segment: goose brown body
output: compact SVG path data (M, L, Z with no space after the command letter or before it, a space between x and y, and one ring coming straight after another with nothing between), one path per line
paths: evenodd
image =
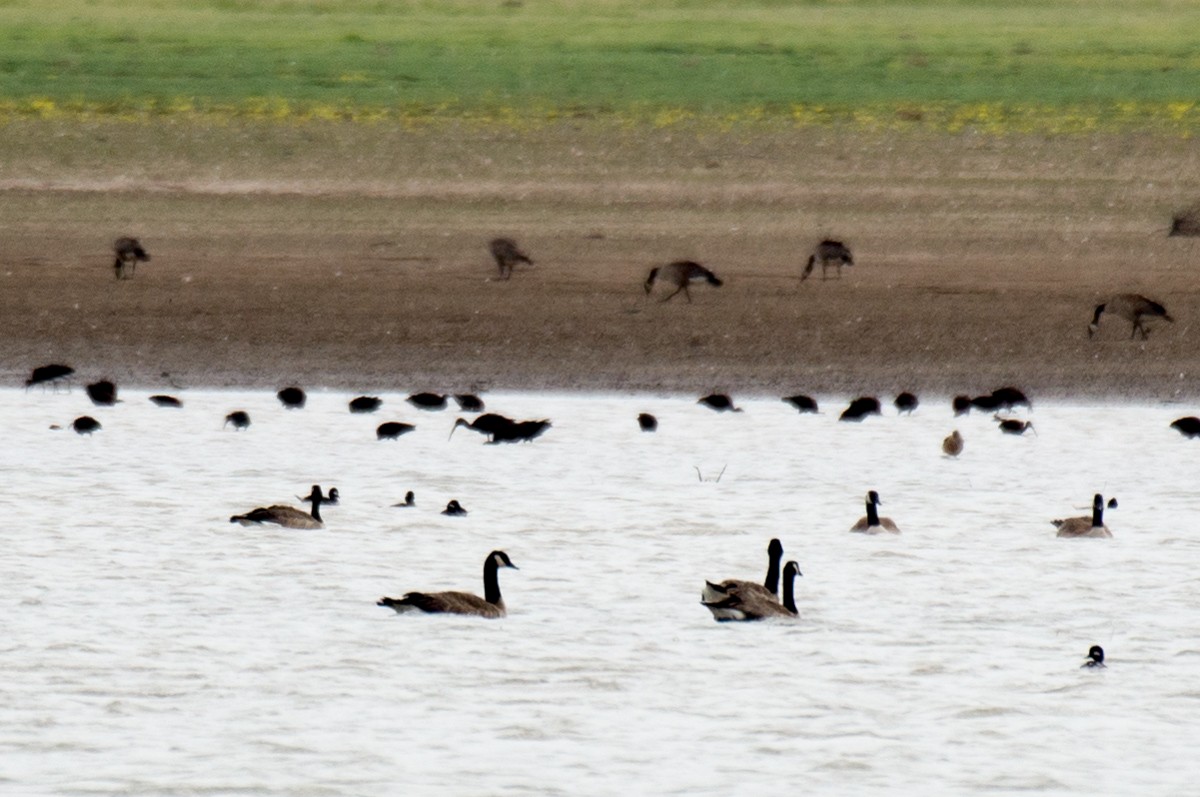
M873 490L868 493L866 500L866 514L851 527L850 532L871 534L890 533L900 534L900 530L897 525L891 518L878 516L877 506L881 504L878 493Z
M799 615L794 598L794 578L801 573L798 564L794 561L790 561L783 567L783 598L781 603L774 594L766 595L758 591L733 591L718 600L702 599L702 604L706 606L717 621L755 621L772 618L794 619Z
M336 490L332 490L330 496L325 496L318 485L313 485L311 493L304 500L313 502L311 513L286 505L276 505L256 508L242 515L235 515L230 518L230 523L239 523L244 526L272 523L286 528L303 529L320 529L325 527L320 515L320 506L324 503L330 503L330 497L336 502Z
M1089 338L1093 337L1098 330L1101 316L1105 312L1119 316L1131 323L1130 340L1140 332L1143 341L1148 337L1148 330L1143 322L1147 319L1157 318L1170 322L1174 321L1162 304L1154 300L1139 294L1126 293L1116 295L1095 307L1092 321L1088 325Z
M675 261L664 266L651 269L644 284L644 291L649 295L656 281L661 281L675 286L675 290L660 301L666 302L682 291L687 301L691 303L690 293L688 289L689 283L696 281L704 281L716 287L720 287L723 283L713 272L698 263L691 261Z
M1095 538L1111 538L1113 535L1103 521L1104 499L1100 494L1095 494L1093 501L1093 510L1092 515L1075 517L1050 521L1058 530L1056 536L1072 538L1086 537Z
M498 618L506 616L506 607L500 592L498 580L498 568L503 567L517 569L505 552L496 549L488 555L484 564L484 583L485 593L483 597L460 591L428 592L409 592L400 598L383 597L376 603L400 613L419 611L425 613L436 613L470 615L488 618Z
M771 539L768 546L768 566L766 576L763 583L739 579L729 579L716 583L706 581L702 594L702 600L706 602L717 602L734 593L746 595L755 595L778 602L780 564L784 552L780 539Z

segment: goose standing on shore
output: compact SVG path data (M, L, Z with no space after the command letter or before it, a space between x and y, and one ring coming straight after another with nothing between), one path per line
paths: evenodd
M662 281L670 285L675 285L676 289L660 301L666 302L682 291L689 304L691 300L688 288L689 283L703 281L716 287L720 287L724 283L711 271L694 261L675 261L665 266L652 268L644 284L646 295L650 293L656 281Z
M851 528L851 532L871 534L890 533L900 534L900 530L891 518L878 516L877 506L882 503L877 492L871 489L866 498L866 515L859 519Z
M244 526L272 523L288 528L303 529L319 529L324 527L323 521L320 515L320 505L329 502L328 497L324 495L319 485L313 485L310 494L303 500L312 502L311 513L286 505L276 505L256 508L245 514L231 516L230 523L239 523ZM336 502L336 489L330 492Z
M484 598L470 593L454 591L436 592L410 592L399 598L383 597L377 602L378 606L388 607L401 614L412 611L469 615L491 618L500 618L507 614L498 581L498 569L502 567L517 569L505 552L494 549L485 560L483 572Z
M794 598L794 580L797 575L801 575L797 561L790 561L783 567L783 595L782 602L778 601L775 596L765 597L761 593L734 591L722 598L711 601L702 598L702 604L708 608L717 622L740 621L756 621L771 618L781 618L794 619L799 615Z
M1088 327L1089 338L1093 337L1097 331L1101 315L1106 312L1118 316L1132 323L1130 339L1140 332L1143 340L1148 338L1148 330L1143 323L1145 319L1160 318L1168 322L1174 321L1162 304L1139 294L1126 293L1116 295L1095 307L1093 318Z
M1099 538L1112 538L1112 533L1104 523L1103 516L1105 506L1103 496L1095 493L1093 501L1093 510L1091 516L1084 516L1052 520L1052 524L1058 529L1056 536L1072 538L1084 537Z

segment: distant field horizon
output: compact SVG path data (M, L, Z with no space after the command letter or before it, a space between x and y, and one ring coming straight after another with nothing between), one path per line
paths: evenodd
M661 127L684 121L735 124L769 121L797 125L846 124L861 128L1058 132L1142 129L1188 135L1200 127L1200 107L1195 94L1200 65L1192 40L1200 10L1183 2L1078 3L1070 0L1017 4L971 0L890 4L875 2L781 3L764 0L731 6L711 0L646 5L621 0L584 4L538 0L441 4L351 0L336 3L277 0L49 0L10 0L0 7L0 121L17 117L243 117L285 120L324 119L423 121L462 119L508 127L572 117L602 118Z

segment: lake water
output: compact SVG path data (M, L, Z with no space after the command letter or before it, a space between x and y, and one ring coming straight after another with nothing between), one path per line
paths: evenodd
M551 418L554 428L531 444L490 446L467 429L448 436L458 412L420 412L392 394L375 415L352 415L344 392L312 393L305 410L285 411L272 394L185 390L183 409L158 408L132 389L115 408L95 408L78 386L71 392L0 390L5 526L0 555L4 616L0 652L0 793L72 795L526 795L759 795L768 789L807 794L1183 794L1196 792L1200 722L1200 442L1184 439L1167 425L1198 407L1036 404L1035 435L1002 436L988 414L954 419L947 399L927 399L914 415L837 423L845 398L822 400L822 415L801 416L777 399L741 400L742 413L717 414L681 396L486 394L488 409L518 418ZM718 625L698 600L704 579L762 578L771 536L800 564L798 621ZM510 615L503 620L395 614L374 601L413 589L482 591L481 564L491 549L504 549L520 569L499 574ZM242 527L227 520L258 505L297 502L313 483L340 488L341 505L325 507L322 531ZM1121 502L1105 515L1114 539L1056 540L1051 518L1086 514L1095 491ZM870 488L904 532L897 538L849 534ZM52 428L86 412L105 427L90 437ZM387 419L416 423L416 432L380 443L373 428ZM967 440L959 460L942 456L940 440L957 427ZM1105 646L1108 669L1079 669L1091 644ZM221 425L234 408L249 411L253 426L241 433ZM641 433L634 418L643 410L659 416L659 432ZM466 518L438 514L452 497L469 509ZM417 508L392 508L411 488Z

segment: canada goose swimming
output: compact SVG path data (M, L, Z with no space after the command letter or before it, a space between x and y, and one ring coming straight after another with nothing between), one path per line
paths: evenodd
M1003 433L1015 435L1023 435L1026 431L1033 430L1035 435L1037 434L1032 421L1022 421L1018 419L1003 418L996 414L993 419L998 423L998 427Z
M702 599L702 604L708 608L717 622L740 621L754 621L771 618L794 618L799 616L794 597L794 580L797 575L801 575L798 563L793 560L788 562L783 569L782 603L772 595L768 597L755 592L732 591L723 597L713 600Z
M899 534L900 530L891 518L878 516L877 507L882 503L877 492L873 490L868 493L866 500L866 515L860 519L851 527L850 531L859 533L876 534L887 532Z
M844 421L859 422L869 415L881 415L881 406L879 400L873 397L860 397L853 400L847 408L843 411L839 417L839 421Z
M452 499L448 503L445 509L441 513L442 515L453 516L464 516L468 514L467 510L456 500Z
M727 597L735 591L749 595L756 594L777 601L779 588L780 564L784 551L780 539L774 538L769 541L768 549L768 566L765 579L762 583L738 579L728 579L718 583L706 581L702 594L702 602L715 603Z
M820 262L822 269L822 281L826 279L827 268L831 265L835 265L837 270L837 277L841 279L841 270L843 265L854 265L853 257L848 247L840 241L825 239L818 244L809 258L801 278L801 282L808 278L813 270L815 264Z
M1193 416L1186 416L1178 419L1171 423L1170 427L1175 429L1188 438L1194 438L1200 435L1200 418Z
M494 238L489 244L489 250L497 265L501 279L506 280L510 279L515 263L522 262L534 266L534 261L519 249L516 243L511 238Z
M441 410L445 408L447 403L447 397L443 395L429 392L422 392L409 395L406 400L415 407L424 410Z
M1093 645L1089 650L1088 655L1088 659L1082 664L1080 668L1106 668L1104 661L1105 655L1102 647L1098 645Z
M954 430L951 434L945 438L942 443L942 450L947 456L956 457L962 453L964 445L964 441L962 436L958 430Z
M173 396L161 394L149 396L149 400L157 406L161 407L176 408L181 408L183 405L181 400Z
M1093 318L1088 327L1089 338L1093 337L1098 330L1101 314L1105 312L1117 315L1132 323L1130 340L1140 331L1143 340L1148 338L1148 330L1143 323L1145 319L1160 318L1168 322L1174 322L1162 304L1139 294L1127 294L1115 295L1106 302L1096 305Z
M518 569L511 561L505 552L497 550L490 553L484 563L484 598L469 593L453 591L443 592L410 592L399 598L383 597L377 602L378 606L388 607L399 613L418 611L426 613L443 613L471 615L489 618L497 618L506 616L506 609L498 584L498 571L500 567Z
M312 506L311 513L286 505L276 505L256 508L245 514L231 516L230 523L239 523L244 526L272 523L288 528L303 529L319 529L324 527L320 512L320 504L328 502L319 485L313 485L310 494L305 500L311 500ZM330 493L336 497L336 489Z
M89 435L102 428L100 423L94 418L84 415L76 418L71 425L73 430L78 434L82 435L87 434Z
M806 395L800 394L785 397L781 400L791 405L801 413L818 413L818 403L812 398Z
M910 392L902 392L894 399L894 405L900 414L910 414L919 406L919 401L917 397Z
M382 401L379 397L365 396L360 396L353 399L349 402L349 409L351 413L370 413L375 411L382 405Z
M485 409L485 405L482 399L478 396L474 394L455 394L454 398L461 411L466 412L481 412Z
M734 406L732 399L727 394L713 393L698 399L697 403L719 412L731 411L734 412L741 412L742 410Z
M688 285L694 281L704 281L716 287L720 287L723 283L713 272L693 261L676 261L665 266L652 268L644 284L646 294L650 293L655 282L660 280L670 285L675 285L676 289L660 301L666 302L682 291L690 304L691 300Z
M406 492L404 502L393 504L392 507L397 507L406 508L415 507L415 496L412 490Z
M135 237L120 237L113 244L116 258L114 264L115 275L118 280L127 278L125 272L126 266L130 267L128 277L132 277L136 269L137 261L150 261L150 256Z
M49 364L44 366L36 367L32 370L31 375L25 382L26 388L39 384L44 386L48 384L53 385L56 390L58 384L69 380L75 369L69 366L60 364Z
M658 421L654 415L647 413L641 413L636 417L640 428L644 432L656 432L658 425Z
M96 406L111 406L117 403L117 389L114 383L108 380L102 380L86 385L86 391L89 398Z
M277 392L277 398L286 409L300 409L304 407L306 403L306 395L304 390L296 386L290 386L282 389Z
M1103 514L1105 506L1103 497L1099 494L1094 494L1092 515L1052 520L1052 524L1058 529L1056 537L1074 537L1112 538L1112 534L1103 521Z
M970 412L972 405L972 401L969 396L961 395L956 395L952 401L952 406L955 416L965 415Z
M240 431L248 428L251 422L248 414L244 411L239 410L229 413L225 418L225 425L233 425L236 430Z
M415 426L411 424L400 422L386 422L379 425L376 430L377 440L393 440L397 439L401 436L415 430Z

